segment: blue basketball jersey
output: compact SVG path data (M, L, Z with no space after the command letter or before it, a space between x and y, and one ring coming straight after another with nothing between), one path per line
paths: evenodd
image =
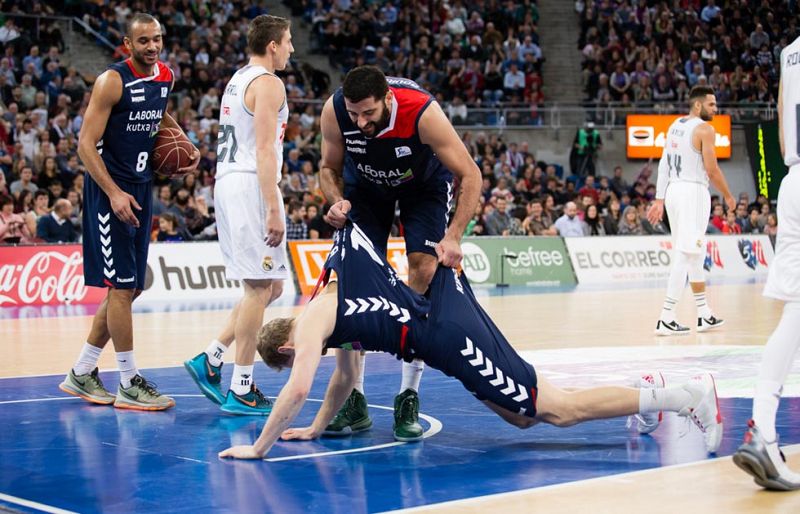
M108 69L116 72L121 76L123 87L122 96L112 109L102 139L97 143L97 148L111 177L133 183L142 183L150 181L152 177L150 158L161 121L166 111L169 94L172 86L173 76L171 70L163 63L157 62L154 73L149 76L142 76L136 72L130 59L109 65Z
M324 267L323 281L327 281L332 270L341 278L338 283L338 303L336 324L333 334L328 338L326 346L330 348L358 349L388 352L401 358L407 355L412 343L420 334L423 329L429 306L427 299L417 294L400 280L395 271L375 248L369 239L357 225L348 223L345 229L337 231L334 235L334 244Z
M374 137L368 138L362 134L347 112L342 87L335 92L333 103L338 124L344 140L345 152L343 176L346 185L373 184L394 189L406 189L422 184L433 178L452 180L452 174L435 155L431 147L421 142L418 131L418 121L433 100L433 96L409 79L386 77L394 97L391 109L389 126Z

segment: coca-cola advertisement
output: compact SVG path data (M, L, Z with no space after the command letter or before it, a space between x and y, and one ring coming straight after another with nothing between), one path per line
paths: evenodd
M49 245L47 246L26 246L3 248L0 253L0 307L16 307L28 305L50 305L100 303L105 296L106 289L84 286L82 249L80 245Z

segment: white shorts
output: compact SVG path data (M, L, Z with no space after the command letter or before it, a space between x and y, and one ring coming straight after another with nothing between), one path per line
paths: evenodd
M800 302L800 165L794 165L783 179L780 187L777 206L778 229L775 256L769 269L767 281L763 292L765 296L788 302Z
M219 179L215 185L215 213L220 246L228 280L242 280L289 279L289 271L285 240L279 247L266 246L265 239L266 232L265 223L266 208L255 173L230 173ZM285 217L283 202L280 202L280 216Z
M667 188L665 196L665 204L673 239L673 244L676 250L688 253L704 253L706 249L706 235L710 213L710 195L707 187L703 185L689 182L671 182Z

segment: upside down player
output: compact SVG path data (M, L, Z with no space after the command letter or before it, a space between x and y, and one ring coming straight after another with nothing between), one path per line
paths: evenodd
M159 127L181 128L165 110L173 81L172 71L158 59L162 46L162 32L160 23L149 14L137 13L129 20L124 42L131 54L129 59L113 64L96 80L79 139L78 152L89 172L84 184L83 245L85 284L91 286L108 288L108 293L94 317L91 330L76 363L59 387L64 391L96 404L113 404L118 408L141 410L165 410L175 405L172 399L159 393L156 388L139 374L133 355L132 302L144 288L152 210L152 175L150 157ZM98 376L96 365L103 348L112 338L120 373L120 383L116 397L107 391ZM190 166L178 171L184 174L193 171L201 158L195 148Z
M582 390L565 391L549 383L518 355L477 302L465 277L451 268L439 266L425 295L419 295L399 280L395 272L357 225L349 224L335 235L334 246L326 263L321 285L336 271L338 282L331 281L306 307L300 317L275 319L266 324L259 333L258 351L268 366L277 369L291 367L289 380L279 394L271 416L254 445L236 446L223 451L219 456L248 459L263 458L278 438L307 440L319 437L349 395L358 373L358 357L360 349L389 352L405 360L417 358L457 379L479 399L506 421L521 428L527 428L539 422L567 426L590 420L666 410L691 418L704 432L707 450L715 453L721 441L723 426L713 379L709 373L695 377L681 387L655 388L600 387ZM310 428L287 429L307 399L323 350L337 348L336 365L321 407ZM374 303L379 301L382 307L361 311L359 299Z

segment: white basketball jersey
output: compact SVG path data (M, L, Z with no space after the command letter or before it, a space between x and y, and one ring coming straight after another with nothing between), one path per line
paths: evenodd
M263 66L247 65L236 72L226 86L220 107L220 121L217 151L217 180L226 174L238 172L256 173L257 167L254 115L245 104L245 92L252 81L263 75L272 75ZM289 114L284 90L284 98L278 116L274 146L277 159L277 181L280 182L283 159L283 137Z
M687 182L700 184L708 187L709 179L704 164L702 154L699 149L695 148L692 142L692 136L695 128L705 122L698 117L693 118L681 117L671 124L668 130L665 146L661 159L666 161L669 171L669 182Z
M786 166L791 167L800 163L800 142L797 137L800 129L800 36L792 43L781 51L782 108L782 128L784 144L784 159Z

